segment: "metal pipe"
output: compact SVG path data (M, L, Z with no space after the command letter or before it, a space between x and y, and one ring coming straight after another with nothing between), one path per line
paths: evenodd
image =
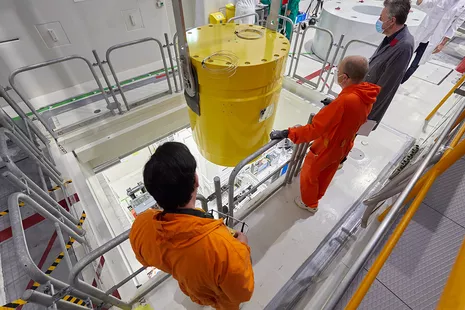
M263 179L260 181L255 185L249 189L247 194L243 194L240 198L238 198L236 203L238 203L242 202L246 198L249 193L255 190L260 186L266 182L268 180L274 175L283 169L290 161L291 160L288 160L278 168Z
M22 299L30 303L33 303L48 307L52 306L54 304L61 310L89 310L89 308L82 306L63 300L56 300L55 302L53 297L43 293L35 291L29 289L24 292L22 296Z
M363 266L394 221L408 195L413 188L427 166L439 149L443 140L445 139L455 120L463 110L465 101L463 98L461 108L458 109L450 119L445 128L434 144L431 151L428 154L394 204L384 220L380 224L380 225L366 246L348 271L346 275L330 298L325 306L325 309L333 309L339 301L355 277Z
M338 52L342 46L342 43L345 36L346 35L342 34L336 47L336 49L334 53L334 55L328 69L326 76L325 81L320 91L323 92L326 84L329 80L329 76L336 60ZM331 88L330 86L329 91Z
M168 56L171 68L171 71L173 75L174 84L176 92L179 92L179 90L177 82L175 75L175 70L172 57L171 49L169 41L168 34L164 32L164 36L168 54ZM169 80L169 74L167 74L167 80Z
M296 144L295 146L294 144L293 150L289 163L286 173L284 184L290 184L289 181L292 177L293 173L292 175L291 169L292 171L295 164L295 160L298 149L300 149L300 144Z
M119 91L127 110L129 111L130 107L125 95L113 66L111 62L110 56L111 52L117 49L134 45L146 42L153 41L157 43L160 49L161 54L168 85L170 94L172 93L172 89L167 65L165 56L162 45L160 41L154 38L150 37L144 38L123 43L112 46L106 51L106 57L107 63L112 74Z
M69 287L69 285L46 274L40 270L31 258L25 236L18 199L28 198L25 194L18 193L9 196L8 202L9 218L11 225L14 246L18 262L19 265L23 267L26 273L32 280L41 284L45 284L49 281L56 289L61 290ZM88 298L89 296L77 290L73 290L73 295L84 300ZM102 301L91 296L90 297L94 303L100 304Z
M61 248L64 255L65 260L68 268L70 271L72 268L72 264L66 245L64 241L64 237L61 230L60 226L58 223L54 223L56 234L57 232L57 238Z
M292 41L292 39L294 27L294 23L289 17L281 15L278 15L278 20L281 19L284 21L283 25L285 30L287 24L288 22L291 26L291 30L292 29L289 40L290 44Z
M19 145L37 164L41 166L50 178L58 184L62 183L63 181L60 177L55 174L47 165L40 160L27 148L23 145ZM5 162L10 161L9 155L8 154L8 150L6 138L7 135L12 136L11 132L10 132L4 128L0 128L0 154ZM19 144L20 144L19 141L15 141Z
M78 234L69 226L63 223L56 217L50 212L48 210L41 206L30 197L23 193L18 192L10 195L8 199L9 208L14 203L18 204L20 200L24 202L38 213L45 218L50 220L55 223L59 224L61 229L62 229L66 232L73 238L80 243L86 243L85 239ZM12 225L13 227L13 222Z
M16 135L11 131L5 128L0 128L0 135L4 135L9 137L15 144L31 156L31 157L36 159L36 161L43 161L43 166L46 166L46 171L50 170L53 175L59 179L61 179L61 174L56 167L56 166L51 163L44 155L44 154L39 151L34 147L31 147L28 143L26 139L26 141L21 137Z
M109 251L122 243L128 239L129 237L130 230L125 231L125 232L110 240L101 246L95 249L89 253L80 260L75 264L70 272L68 280L69 284L74 287L89 295L99 299L106 303L108 303L123 309L131 309L131 306L127 303L111 295L109 295L105 292L82 281L78 277L82 270L96 259L103 255Z
M41 197L45 201L50 205L61 211L61 206L54 199L49 196L47 192L45 192L33 181L25 174L11 161L5 163L8 170L16 176L16 178L21 179L26 183L29 188L29 192L33 198L42 202ZM72 222L77 225L79 224L79 219L75 218L69 213L63 211L62 214L66 217ZM19 182L17 186L26 186L23 182ZM39 197L34 196L36 193ZM27 191L27 186L26 189Z
M376 48L378 46L376 45L362 40L358 40L356 39L350 41L346 44L340 57L339 63L343 60L345 56L349 46L353 43L360 43L368 45ZM333 78L330 85L328 92L330 92L331 91L333 86L336 79L337 78Z
M223 212L222 194L221 187L221 182L219 177L217 176L215 176L213 181L214 181L215 194L217 209L218 212Z
M302 164L307 154L308 147L312 144L308 143L304 143L302 149L302 151L295 167L294 177L297 177L300 172Z
M173 37L173 45L174 49L175 57L179 79L179 92L181 92L183 88L183 81L182 74L180 68L180 64L179 55L176 42L177 34L176 32L175 35ZM174 72L174 78L176 78L176 74Z
M105 292L110 295L115 291L121 287L132 279L138 275L146 269L146 267L141 267L132 274L127 277L117 284L113 286Z
M286 184L291 184L295 175L296 168L300 157L304 148L304 145L299 143L294 151L296 154L295 159L294 157L294 162L291 168L288 173L290 174L289 178L288 179L288 183Z
M260 148L252 154L247 157L237 164L231 173L229 178L228 187L228 201L229 215L232 219L234 216L234 187L235 179L237 175L242 169L244 167L249 163L259 156L279 143L283 139L277 140L272 140L268 143ZM229 225L232 227L234 221L230 221ZM277 2L279 1L274 1Z
M119 114L122 114L123 112L121 108L121 104L119 103L113 90L113 88L110 81L109 80L102 63L100 59L96 50L94 49L92 52L99 68L106 83L110 93L112 97L113 98L119 112Z
M26 184L22 182L19 178L10 171L6 171L1 175L4 177L12 184L28 194L33 199L37 201L45 210L49 212L56 217L59 218L63 215L67 216L63 218L63 222L72 229L76 233L83 236L86 232L75 225L79 224L79 220L75 219L72 215L62 208L58 203L51 205L35 192L34 189L30 188L28 183ZM61 212L62 209L65 212ZM67 212L68 216L65 215ZM73 220L69 219L72 218Z
M201 202L202 208L205 212L208 212L208 200L202 195L198 193L196 199L197 200Z
M24 122L25 123L26 131L25 135L30 134L29 129L33 129L32 130L46 146L49 142L48 140L42 132L35 126L31 120L27 115L19 106L9 95L4 89L4 88L0 86L0 96L4 98L5 100L21 118Z
M250 13L243 15L233 17L228 20L227 23L231 23L229 22L234 21L238 19L245 18L243 17L255 16L255 23L253 24L257 24L260 19L259 14L255 12L254 13Z
M298 26L296 30L296 34L295 41L293 51L291 56L291 60L288 73L288 76L291 76L292 68L294 62L294 58L296 57L297 46L300 34L300 29Z
M76 55L71 55L36 64L23 67L15 70L10 74L9 78L9 82L11 86L31 111L43 125L56 141L57 135L53 131L48 124L42 117L35 109L28 99L20 92L15 83L15 77L20 73L33 70L47 66L75 59L79 59L84 61L87 65L93 76L109 108L110 107L110 103L108 98L94 70L90 61L83 57Z
M27 132L25 132L21 126L17 126L7 113L0 106L0 121L2 124L5 123L4 127L8 127L10 130L10 127L18 128L19 131L25 136L27 136ZM13 101L14 103L14 100L12 99L4 88L4 87L0 85L0 97L4 98L4 99L15 111L15 108L11 106L10 102ZM45 140L44 144L49 142L48 141L45 136L40 137ZM22 116L17 113L20 118ZM21 119L24 121L22 118Z
M5 118L10 121L12 120L6 115L4 111L0 107L0 124L6 129L11 132L10 138L16 143L15 141L18 140L20 141L33 152L36 156L41 158L43 160L59 175L61 175L58 169L56 169L55 165L51 159L47 158L43 152L21 131L23 130L18 130L19 126L15 124L11 124L7 121L6 123L4 119Z
M323 73L325 70L334 42L334 36L331 31L328 30L320 27L314 26L309 26L309 27L305 29L302 35L301 43L299 47L299 51L297 55L296 64L294 68L293 78L294 76L295 78L298 65L302 51L304 42L305 35L308 30L309 29L313 29L325 32L329 34L330 38L330 40L328 50L324 60L323 59L323 64L316 84L315 85L315 89L317 89L322 78ZM308 81L304 79L303 78L304 82L308 83ZM328 73L331 69L331 65L330 63L330 67Z

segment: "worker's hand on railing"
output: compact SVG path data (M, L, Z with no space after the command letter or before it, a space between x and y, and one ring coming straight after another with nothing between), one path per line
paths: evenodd
M270 134L270 139L273 140L280 140L288 137L289 133L289 130L280 130L282 131L277 130L273 130Z
M246 235L244 233L237 231L235 235L234 236L236 239L245 244L248 244L248 239Z
M323 103L325 107L326 106L328 105L333 101L335 100L333 99L328 97L326 98L322 100L321 99L321 103Z

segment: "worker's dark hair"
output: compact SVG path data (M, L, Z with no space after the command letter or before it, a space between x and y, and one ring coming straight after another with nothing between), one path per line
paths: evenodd
M157 148L155 152L145 166L143 173L144 183L147 190L164 210L173 210L179 207L184 207L190 201L195 190L196 176L196 160L184 144L176 142L167 142Z
M343 59L343 73L347 75L351 79L353 83L357 84L363 81L369 69L369 65L368 61L365 57L361 56L349 56Z
M401 25L405 24L406 21L411 8L411 4L410 0L385 0L383 5L387 8L390 17L395 17L396 19L396 24Z

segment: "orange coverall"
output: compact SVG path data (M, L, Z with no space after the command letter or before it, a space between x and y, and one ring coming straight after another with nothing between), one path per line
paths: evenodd
M314 141L306 157L301 171L300 184L302 202L308 207L317 208L319 199L323 197L343 158L347 156L352 148L356 134L361 126L365 123L379 92L381 88L374 84L364 82L346 87L332 103L322 109L315 115L311 124L300 127L289 128L289 139L295 143L302 143Z
M149 209L136 217L130 232L130 242L137 259L144 266L152 266L172 275L178 282L180 289L196 303L211 306L217 309L237 310L242 302L250 301L254 288L254 278L250 255L250 247L234 238L222 221L190 215L169 213L162 215L161 211Z

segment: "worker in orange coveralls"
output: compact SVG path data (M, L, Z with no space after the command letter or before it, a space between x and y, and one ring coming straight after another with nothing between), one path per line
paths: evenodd
M145 187L164 211L149 209L136 217L129 236L130 242L137 259L144 267L152 266L172 275L178 282L180 289L194 302L198 304L228 310L237 310L242 302L250 301L254 288L254 277L247 238L243 233L238 232L233 236L222 220L215 220L210 214L195 208L198 184L198 177L196 173L196 161L186 146L176 142L169 142L159 146L145 166L143 174Z
M354 139L360 127L365 123L380 90L380 86L362 81L368 71L368 62L366 58L359 56L350 56L343 59L337 69L337 82L343 88L338 97L330 104L319 111L313 118L311 124L296 127L280 131L273 131L270 135L270 139L279 139L288 138L295 143L304 143L314 141L305 159L301 172L300 180L301 198L297 197L295 201L299 207L314 213L318 210L318 201L323 197L343 158L347 156L353 146Z

